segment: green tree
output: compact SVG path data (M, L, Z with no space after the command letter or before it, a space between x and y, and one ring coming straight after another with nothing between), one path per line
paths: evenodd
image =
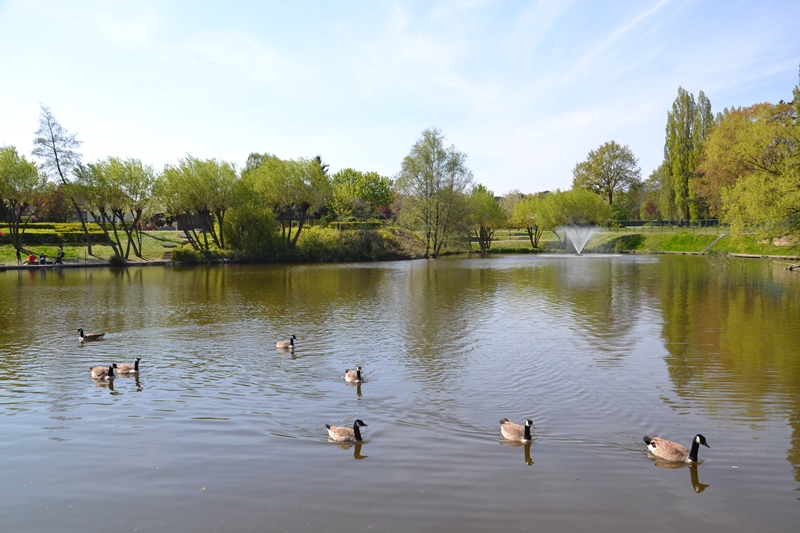
M252 189L266 206L271 209L280 225L282 238L287 248L291 249L295 247L308 216L323 207L331 194L331 185L327 170L327 165L323 165L320 158L312 159L284 160L267 154L251 154L244 176Z
M422 232L426 243L426 256L438 256L451 237L459 234L467 220L465 216L464 203L465 195L472 182L472 174L466 165L466 155L456 150L455 146L445 147L445 139L440 130L433 128L424 131L402 163L401 169L395 184L399 196L400 212L406 223Z
M277 238L277 230L278 224L273 213L264 203L259 196L252 188L253 182L245 178L246 174L237 183L233 205L228 215L225 219L225 230L227 246L240 253L244 259L261 261L268 260L277 255L278 247L283 241Z
M786 171L785 166L786 158L791 156L791 140L794 124L793 107L789 104L775 104L763 103L745 108L737 108L726 110L720 123L709 135L703 147L699 164L696 169L695 190L708 206L711 214L716 215L722 211L722 191L726 188L733 186L738 179L761 171L776 176Z
M514 204L511 221L514 226L524 228L529 237L533 249L538 249L543 230L541 223L543 217L541 210L546 194L538 194L529 196Z
M472 190L469 199L469 212L471 224L481 252L485 253L489 251L496 229L502 226L507 219L506 215L501 206L495 198L494 193L481 184L477 184Z
M665 160L658 168L654 169L648 178L645 186L648 200L653 202L657 209L654 215L661 219L673 219L678 218L678 211L675 200L674 191L671 185L671 177L668 164Z
M555 234L562 246L566 246L566 238L562 238L558 231L562 227L570 225L588 226L593 225L605 225L611 214L611 206L599 195L583 188L577 188L567 191L558 190L547 195L539 207L539 216L542 228Z
M698 171L698 190L732 227L733 231L756 231L766 238L800 230L800 225L796 222L800 203L800 128L793 105L784 103L774 104L762 103L751 107L727 111L719 125L714 129L705 143Z
M202 160L187 155L177 166L166 165L157 183L156 188L157 196L169 212L178 218L185 235L195 250L208 251L213 245L220 249L225 249L224 221L226 213L231 207L234 198L236 185L239 178L235 166L230 163L214 159ZM207 239L211 235L211 242Z
M75 134L70 133L57 121L49 108L42 105L40 111L39 129L35 133L33 155L40 160L42 169L49 178L66 186L75 212L82 225L86 241L88 254L92 256L92 243L82 208L76 195L71 193L70 184L70 176L80 163L81 156L78 150L82 143Z
M66 193L67 186L62 183L46 182L44 191L40 197L40 203L37 210L39 220L64 223L70 221L74 215L73 207Z
M335 214L342 218L355 215L364 218L375 215L381 207L390 204L393 195L392 182L390 178L384 177L375 172L363 172L347 168L339 171L331 176L332 190L328 205Z
M576 165L573 170L573 188L584 188L604 196L610 205L614 204L614 193L619 192L625 192L640 183L640 172L637 159L627 145L621 146L612 140L601 145L598 149L590 151L586 160Z
M39 172L35 164L26 160L13 146L5 146L0 149L0 198L6 208L7 218L12 245L16 251L19 260L23 247L22 238L26 227L33 213L28 210L44 187L45 179Z
M128 259L132 250L136 257L142 258L142 237L141 222L144 216L148 213L153 200L153 190L156 178L152 167L144 164L138 159L122 159L110 157L105 160L84 166L80 165L75 173L82 188L84 198L89 202L97 222L103 230L116 255ZM127 240L123 246L120 230Z
M499 200L499 203L504 212L509 220L513 219L514 210L517 204L527 198L527 195L517 189L506 192Z
M698 163L703 144L714 124L710 102L701 90L697 103L691 94L679 86L677 97L668 116L664 154L665 170L668 174L670 187L678 214L683 219L696 218L700 215L701 207L693 193L690 184Z

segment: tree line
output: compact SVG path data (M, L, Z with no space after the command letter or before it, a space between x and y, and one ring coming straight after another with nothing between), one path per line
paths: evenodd
M545 231L563 240L557 229L568 224L606 224L614 220L699 219L713 217L729 223L735 231L755 231L765 236L800 235L800 85L796 85L791 102L765 103L725 110L713 116L709 99L700 91L697 98L681 87L667 115L663 163L643 181L638 161L629 147L612 140L593 150L573 168L572 188L528 194L515 189L499 196L474 179L465 154L447 143L441 129L427 128L415 142L393 178L350 168L331 174L320 156L285 160L268 153L251 153L242 169L226 161L188 156L158 171L137 159L112 157L84 164L79 151L81 142L58 123L50 109L42 106L32 154L37 162L29 161L12 146L0 147L0 197L12 245L22 251L25 227L32 220L81 221L89 255L93 243L87 223L94 222L102 228L104 240L119 257L141 256L143 230L168 221L178 223L191 247L199 252L229 251L260 260L295 247L307 223L346 225L354 220L380 220L413 229L424 239L426 256L436 256L470 238L484 251L489 251L497 228L522 228L536 250Z

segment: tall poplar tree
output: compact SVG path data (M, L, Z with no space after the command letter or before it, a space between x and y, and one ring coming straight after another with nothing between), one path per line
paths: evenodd
M691 93L679 86L677 96L668 115L664 153L664 170L668 172L668 182L674 199L676 212L679 218L684 219L696 218L700 213L700 207L692 190L691 181L697 166L702 145L714 123L710 100L700 91L697 102Z

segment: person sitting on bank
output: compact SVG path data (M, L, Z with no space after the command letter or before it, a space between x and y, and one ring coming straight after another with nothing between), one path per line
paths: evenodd
M57 256L54 262L54 264L62 264L64 255L63 248L60 244L57 251Z
M36 264L37 262L37 260L35 254L31 252L28 257L27 260L29 264Z

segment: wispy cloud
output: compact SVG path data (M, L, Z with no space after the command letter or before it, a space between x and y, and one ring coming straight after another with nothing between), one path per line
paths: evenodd
M614 30L599 43L583 43L589 49L566 74L566 80L569 81L602 71L606 62L598 60L607 54L612 47L666 6L670 0L659 0L656 4L637 14L627 22Z

